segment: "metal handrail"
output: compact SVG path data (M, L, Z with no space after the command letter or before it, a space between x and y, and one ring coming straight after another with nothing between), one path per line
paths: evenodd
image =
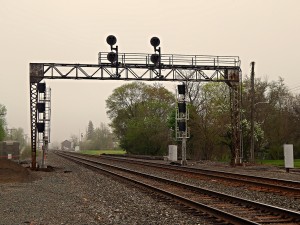
M165 65L193 65L197 66L201 65L212 66L229 66L240 67L240 60L238 56L224 56L202 55L191 55L169 54L161 54L161 63ZM152 64L150 60L152 54L142 53L119 53L118 55L119 63L126 64ZM98 63L100 64L104 63L108 63L107 56L108 52L99 52L98 57Z

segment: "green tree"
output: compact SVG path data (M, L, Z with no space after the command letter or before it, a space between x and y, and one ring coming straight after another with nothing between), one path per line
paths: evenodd
M5 138L6 134L6 122L5 118L7 111L5 106L1 104L0 105L0 141L1 141Z
M94 126L92 122L93 121L89 121L87 130L86 134L87 140L92 140L93 139L94 131Z
M77 135L73 134L70 136L71 142L73 143L74 149L76 145L77 147L79 144L79 137Z
M17 141L20 143L20 147L21 149L24 148L27 143L26 144L24 129L19 127L20 128L12 128L11 131L12 133L11 134L12 140Z
M80 149L91 150L91 149L95 150L106 149L113 149L114 147L114 136L107 125L103 123L100 124L100 127L98 127L94 128L91 124L89 121L89 127L93 127L93 130L92 134L90 137L90 139L87 138L86 140L80 142Z
M268 105L267 91L269 84L266 80L262 80L261 78L256 78L254 82L255 83L254 88L254 133L254 151L257 156L258 153L262 155L264 153L267 142L265 135L264 129L265 123L265 119L268 115L270 109ZM251 82L250 77L246 76L242 84L242 108L241 119L243 151L244 161L249 161L250 157L251 139L250 127L251 119Z
M100 127L97 127L94 132L93 140L92 140L94 148L95 149L113 149L114 147L114 138L109 128L106 124L102 123L100 123Z
M289 91L282 78L279 78L279 80L270 82L268 89L267 96L269 104L267 105L268 115L265 119L265 126L264 128L266 137L268 141L268 145L270 156L277 159L283 158L282 144L288 143L297 144L297 137L299 137L299 128L295 125L298 120L299 122L299 114L297 114L297 102L296 97L292 95Z
M191 137L188 141L188 150L190 153L192 158L197 159L209 159L229 157L229 151L231 147L231 134L229 130L230 128L230 108L229 89L227 85L220 83L203 83L187 82L188 90L188 97L192 107L190 107L190 119L188 123L191 131Z
M254 131L254 143L256 158L261 158L267 156L273 159L278 159L283 158L283 149L282 145L285 143L290 143L294 144L295 156L300 152L300 145L299 141L300 135L300 131L299 126L294 125L299 123L300 119L299 110L300 106L299 101L299 95L293 95L286 86L283 79L279 77L278 81L263 81L259 78L255 78L254 115L254 120L255 124ZM242 104L243 111L242 115L244 155L247 160L249 154L250 144L249 124L250 118L250 100L251 102L250 93L250 80L246 75L246 79L243 81Z
M167 145L169 130L167 122L168 116L174 107L175 100L174 95L159 84L149 85L139 82L132 82L134 83L126 84L114 90L112 95L106 100L107 113L112 122L110 125L120 142L121 147L125 149L127 152L137 154L164 154L167 149Z

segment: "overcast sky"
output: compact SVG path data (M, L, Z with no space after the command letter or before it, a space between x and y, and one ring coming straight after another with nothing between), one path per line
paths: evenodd
M25 129L25 133L30 134L29 73L29 62L73 63L97 63L97 55L99 51L108 51L109 47L106 43L106 37L110 34L114 34L118 38L119 52L129 52L152 53L154 48L148 43L152 36L160 37L162 53L209 55L231 55L240 57L242 65L243 75L250 73L250 61L256 61L256 76L271 80L277 80L279 76L283 77L286 83L295 93L299 93L300 79L298 66L300 59L300 0L151 0L116 0L112 1L90 0L78 0L74 1L58 0L45 1L39 0L18 1L14 0L0 0L0 104L6 105L8 127L21 127ZM112 93L113 89L125 83L113 81L64 81L60 80L52 81L46 80L47 85L52 87L52 115L51 130L52 142L61 141L69 138L71 134L85 133L88 121L92 120L95 126L99 126L100 122L109 123L106 113L105 100ZM175 87L176 83L172 83L168 88Z

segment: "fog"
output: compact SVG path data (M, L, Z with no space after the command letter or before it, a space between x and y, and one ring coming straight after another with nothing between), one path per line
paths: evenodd
M232 55L241 57L243 76L250 73L250 61L256 61L256 76L270 81L277 80L279 76L283 77L286 83L295 93L299 93L300 79L297 68L300 57L300 13L300 1L296 0L222 0L189 0L185 1L173 0L154 0L150 1L138 0L93 1L89 0L67 1L58 0L46 1L31 0L21 1L12 0L8 1L0 0L0 26L1 30L0 39L0 103L6 106L8 127L24 127L25 133L30 134L29 76L29 63L37 62L58 63L97 63L97 55L99 51L109 51L109 47L106 43L106 37L111 34L116 36L120 52L152 53L153 49L149 42L152 36L160 37L162 54ZM88 122L91 119L96 127L102 122L109 123L106 113L105 101L115 88L125 83L121 81L80 81L46 80L47 85L52 88L52 109L51 132L52 142L68 139L72 133L77 135L81 132L85 133ZM169 90L173 91L176 83L164 83Z

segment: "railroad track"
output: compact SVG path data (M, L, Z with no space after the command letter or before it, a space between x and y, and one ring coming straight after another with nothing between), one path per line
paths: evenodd
M141 165L161 169L168 170L172 172L181 173L185 176L189 176L191 178L212 180L212 179L218 182L222 182L228 185L236 187L242 187L247 189L256 191L272 193L287 197L291 197L297 200L300 200L300 182L298 181L270 178L250 175L234 173L212 170L196 168L187 167L183 166L172 166L169 164L165 164L143 161L141 160L125 159L118 157L108 156L102 155L97 157L108 160L120 162Z
M300 213L289 210L236 197L212 191L206 189L176 181L135 171L114 165L107 164L88 157L64 153L56 153L59 155L66 158L89 167L106 173L148 189L155 193L158 193L184 206L185 210L189 209L206 217L212 219L214 224L276 224L282 224L291 225L300 224Z

